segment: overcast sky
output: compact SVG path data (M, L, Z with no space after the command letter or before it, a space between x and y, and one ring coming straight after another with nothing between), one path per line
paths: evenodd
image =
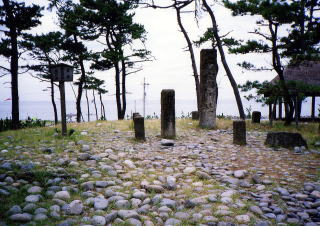
M159 100L161 90L170 88L176 90L176 99L192 100L196 99L195 94L195 88L189 53L183 50L186 46L186 42L182 34L178 28L175 11L168 9L144 9L137 9L135 20L144 25L147 32L147 47L155 58L154 61L143 64L143 71L133 75L128 76L127 83L127 89L129 93L127 97L130 100L137 100L140 104L143 95L142 88L143 77L145 77L149 85L147 89L147 100ZM220 5L216 4L211 7L213 7L219 27L220 35L230 32L230 36L246 39L248 36L248 32L254 29L254 19L250 17L232 17L230 11ZM261 81L266 80L271 80L275 74L274 72L261 72L257 73L244 71L236 65L239 61L248 60L269 65L271 60L270 56L256 55L247 56L227 54L227 60L235 79L239 84L243 83L247 80L257 79ZM49 100L49 92L42 92L49 85L40 82L26 74L19 77L19 91L20 101L40 100L43 101ZM192 40L197 40L202 33L210 26L210 18L203 12L199 20L199 27L195 22L193 14L183 14L183 23ZM233 92L221 64L219 62L219 71L217 80L219 87L219 104L222 105L226 102L234 101L234 107L236 108ZM57 28L57 19L54 13L43 11L44 16L41 19L42 25L33 30L33 33L45 33L59 29ZM106 87L109 91L108 95L104 96L104 100L114 100L115 86L113 70L103 72L96 72L96 76L106 81ZM5 99L10 97L10 84L2 84L10 81L10 76L0 78L0 103ZM67 100L75 100L70 84L66 84ZM43 0L28 1L44 6L48 3ZM195 48L196 58L199 67L199 58L200 48ZM201 48L207 48L211 46L204 46ZM258 108L254 106L253 109Z

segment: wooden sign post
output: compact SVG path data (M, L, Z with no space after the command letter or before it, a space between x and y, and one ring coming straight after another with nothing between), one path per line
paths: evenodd
M64 86L65 81L73 82L73 67L69 65L65 64L57 64L50 67L50 69L51 77L54 82L59 82L59 86L61 103L61 114L62 132L62 136L66 136L67 134L66 114L65 94L65 84Z
M65 90L64 81L60 81L59 84L60 95L61 105L61 114L62 130L62 135L65 136L67 135L67 131L66 118L66 113L65 96Z

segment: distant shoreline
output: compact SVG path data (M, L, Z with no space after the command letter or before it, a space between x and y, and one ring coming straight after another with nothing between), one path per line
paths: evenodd
M44 120L54 120L53 113L53 109L50 101L20 101L20 119L24 121L28 116L32 118L38 118ZM218 100L217 116L222 114L232 118L237 118L238 114L237 106L234 100ZM176 100L176 117L186 116L189 113L196 110L196 100ZM146 115L153 116L155 115L160 116L161 108L159 100L148 100L146 104ZM141 100L128 100L127 106L126 117L130 117L133 112L143 113L143 106ZM112 100L106 100L104 103L106 111L107 120L117 120L116 102ZM262 106L259 104L253 102L243 101L245 109L252 105L251 113L253 111L261 111L264 119L268 119L268 106ZM0 118L11 117L11 101L0 101ZM67 114L76 114L76 108L75 101L67 101ZM303 106L302 116L310 116L310 103L304 101ZM82 105L83 116L87 122L87 116L86 112L87 108L86 102L82 101ZM94 112L94 106L92 102L90 105L91 111L90 122L96 119ZM60 118L60 107L59 100L56 100L58 111L58 118ZM97 102L98 112L100 116L100 104ZM318 98L316 104L320 104Z

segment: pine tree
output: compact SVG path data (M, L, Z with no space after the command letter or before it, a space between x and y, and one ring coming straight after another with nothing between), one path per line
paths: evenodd
M60 27L64 30L67 41L64 43L63 48L67 53L63 60L69 61L73 64L76 73L80 74L79 81L74 84L78 85L78 90L76 104L77 117L76 118L77 122L81 122L82 112L81 106L81 102L83 91L83 86L85 85L86 77L91 73L85 67L85 62L91 60L93 56L91 52L87 48L81 39L84 37L88 37L85 33L81 31L81 27L83 18L86 18L86 12L84 8L80 5L76 4L69 0L67 1L56 0L51 3L58 9L59 23ZM86 98L87 102L87 107L88 121L90 121L90 110L87 90L85 89ZM97 37L92 37L89 39L94 39Z
M143 69L137 68L137 64L149 60L150 52L143 48L133 48L139 41L143 44L146 39L145 34L146 32L143 25L133 22L134 13L133 11L137 6L138 1L136 0L119 1L113 0L106 1L102 0L81 0L80 3L87 10L86 17L82 19L83 23L82 30L87 35L87 39L91 39L99 37L103 38L105 40L104 44L105 48L101 51L97 53L95 62L92 66L93 69L102 70L109 70L113 68L115 72L116 92L117 113L120 120L124 119L126 110L126 79L128 75Z
M248 40L243 44L239 41L234 39L230 42L229 51L236 54L258 53L270 55L272 64L271 70L276 71L280 80L280 84L284 98L286 115L285 125L289 125L293 119L294 106L289 93L283 73L285 65L285 61L289 61L289 64L298 64L305 60L312 60L320 58L319 51L320 36L319 31L319 19L314 12L319 9L319 1L309 0L296 1L270 0L256 0L258 1L243 0L232 2L228 0L224 0L225 6L232 10L233 16L243 16L248 15L261 17L256 22L257 26L252 33L256 35L258 39L252 39ZM271 69L267 67L256 67L252 62L243 62L239 65L245 68L258 71Z
M195 62L193 58L193 51L186 35L184 31L182 23L179 22L179 15L180 17L179 10L183 7L188 5L194 2L194 10L195 18L198 19L199 13L202 9L207 12L210 18L212 27L209 28L211 37L209 38L215 41L215 46L218 50L220 55L221 62L224 68L233 90L238 108L240 118L245 120L245 115L240 94L237 85L226 58L225 53L223 47L224 42L220 36L216 19L215 14L213 10L210 6L210 2L206 0L189 0L179 1L173 0L173 4L165 6L160 6L156 5L154 0L145 0L140 4L146 5L153 8L175 8L177 13L177 17L179 26L184 34L186 40L188 44L188 48L191 56L191 60L195 78L197 95L199 92L197 88L198 84L197 83L197 74L195 68Z
M50 86L51 102L53 106L55 124L59 123L58 122L58 118L57 109L55 101L55 93L54 91L55 85L52 79L52 76L49 69L51 66L61 61L62 56L61 51L64 40L63 34L60 32L50 32L46 34L36 35L26 35L24 44L29 51L29 55L36 61L34 64L28 66L29 68L37 73L36 77L42 81L46 81L50 82Z
M12 129L18 129L20 124L19 109L19 98L18 85L19 63L19 59L21 55L22 51L20 51L21 47L21 43L23 36L25 32L36 26L40 24L39 18L42 16L41 13L42 8L36 5L27 6L23 3L11 0L3 0L0 6L0 25L3 27L1 31L5 34L5 37L0 40L0 55L4 57L9 59L10 67L1 66L1 69L8 73L8 71L11 75L12 115Z

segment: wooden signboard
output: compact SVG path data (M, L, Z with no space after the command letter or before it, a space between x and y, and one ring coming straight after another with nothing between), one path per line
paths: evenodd
M50 71L52 76L53 81L56 82L64 81L68 82L72 82L73 80L73 67L69 65L61 63L59 64L57 64L50 67Z

